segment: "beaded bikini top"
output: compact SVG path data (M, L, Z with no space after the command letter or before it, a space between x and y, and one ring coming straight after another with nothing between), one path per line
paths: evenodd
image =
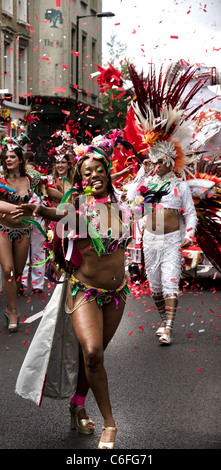
M101 237L102 243L104 248L101 252L100 254L102 255L107 254L111 254L118 250L119 249L124 249L130 244L132 240L132 236L128 234L128 232L126 228L125 232L121 232L121 234L118 239L113 238L112 235L112 230L113 229L109 228L106 234L102 234ZM81 249L78 248L78 251L82 254L94 248L91 244L91 243L85 247Z
M0 179L0 199L4 199L6 202L13 203L18 203L16 202L20 201L23 203L27 203L31 198L33 194L34 189L38 184L40 180L40 176L38 172L33 171L29 171L31 172L24 175L27 177L29 183L29 187L25 195L19 195L16 190L13 189L8 187L7 184L6 180L2 177Z
M124 249L131 243L132 239L131 210L130 212L127 204L122 203L117 205L121 209L122 218L119 214L117 215L122 225L121 232L117 238L113 236L113 232L111 226L103 234L99 229L99 217L96 211L89 208L85 203L84 208L85 212L84 215L86 215L90 227L89 231L90 241L86 247L82 248L76 248L82 254L94 248L101 255L107 254L111 254L120 249ZM74 238L75 242L81 238L82 238L82 233L80 238L77 234L72 235L70 232L69 239ZM89 233L85 233L85 237L86 239Z

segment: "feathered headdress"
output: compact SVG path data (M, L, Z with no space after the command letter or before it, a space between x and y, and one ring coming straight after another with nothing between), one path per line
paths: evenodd
M118 87L122 87L123 83L123 76L121 72L116 69L109 63L108 62L108 66L106 69L97 64L96 65L99 72L99 76L97 78L97 82L100 87L100 88L99 92L103 93L107 90L112 88L114 86Z
M56 162L60 162L62 159L68 155L69 155L70 147L64 143L63 142L60 146L54 147L49 151L49 155L54 157L56 161Z
M158 78L156 76L155 68L152 64L149 74L145 80L142 74L138 75L133 65L129 64L128 66L130 77L134 87L135 95L131 103L137 128L138 132L142 135L142 141L149 153L150 160L155 163L160 159L164 159L168 167L171 163L177 169L184 167L186 163L185 147L186 147L185 141L191 140L191 136L192 132L191 127L192 121L191 117L202 105L194 109L188 108L190 102L193 97L203 86L205 82L199 81L194 85L189 93L183 99L183 93L195 73L195 69L191 65L185 72L180 75L180 71L181 65L175 72L172 79L169 80L170 74L170 67L164 77L161 66Z
M9 151L13 151L17 148L19 148L23 150L23 146L31 140L28 137L25 133L27 126L32 124L36 122L36 120L40 120L30 106L26 111L23 116L23 117L16 120L12 121L11 126L17 134L19 131L19 135L13 137L9 136L7 136L3 139L2 144L7 146L7 147Z
M75 158L76 165L80 161L86 156L90 154L94 154L95 159L103 159L105 162L109 172L112 164L111 159L112 154L114 149L118 144L122 145L126 148L133 148L133 150L136 154L136 152L131 143L123 139L123 130L115 129L110 131L106 134L95 137L89 145L80 145L74 148Z
M20 134L19 136L15 137L5 137L2 142L3 145L7 146L7 149L11 152L15 150L17 148L21 148L19 149L23 150L23 146L28 142L29 142L29 138L24 134Z

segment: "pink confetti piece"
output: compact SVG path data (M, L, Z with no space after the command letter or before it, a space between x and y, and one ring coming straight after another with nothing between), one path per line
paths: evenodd
M63 93L67 92L66 91L66 88L58 87L54 87L53 92L54 93L57 91Z
M26 314L21 322L22 323L24 323L27 319L27 317Z
M76 52L72 50L71 53L78 57L80 57L80 53L78 52Z
M126 91L124 91L124 92L117 96L117 99L121 98L122 96L126 94Z

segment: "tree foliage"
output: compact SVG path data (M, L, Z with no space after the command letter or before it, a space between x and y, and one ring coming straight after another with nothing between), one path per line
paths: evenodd
M111 129L117 128L124 129L128 103L128 98L126 95L122 95L123 90L119 90L114 88L103 93L103 97L102 101L103 107L106 112L106 115L104 121L104 131L107 132ZM117 35L111 34L110 41L106 43L109 48L109 54L110 58L109 63L114 66L117 70L121 72L124 78L128 78L127 67L127 60L125 57L127 47L120 44L117 40ZM105 64L104 67L105 67L109 64Z

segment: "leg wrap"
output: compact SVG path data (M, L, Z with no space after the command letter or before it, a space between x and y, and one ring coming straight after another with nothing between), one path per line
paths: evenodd
M159 293L157 293L153 294L153 298L158 311L160 315L161 319L162 322L166 322L167 314L166 316L165 303L164 297L162 292Z
M175 317L178 301L178 297L175 293L175 295L171 295L169 294L165 296L165 301L166 319L166 328L172 330L173 330L173 328Z

